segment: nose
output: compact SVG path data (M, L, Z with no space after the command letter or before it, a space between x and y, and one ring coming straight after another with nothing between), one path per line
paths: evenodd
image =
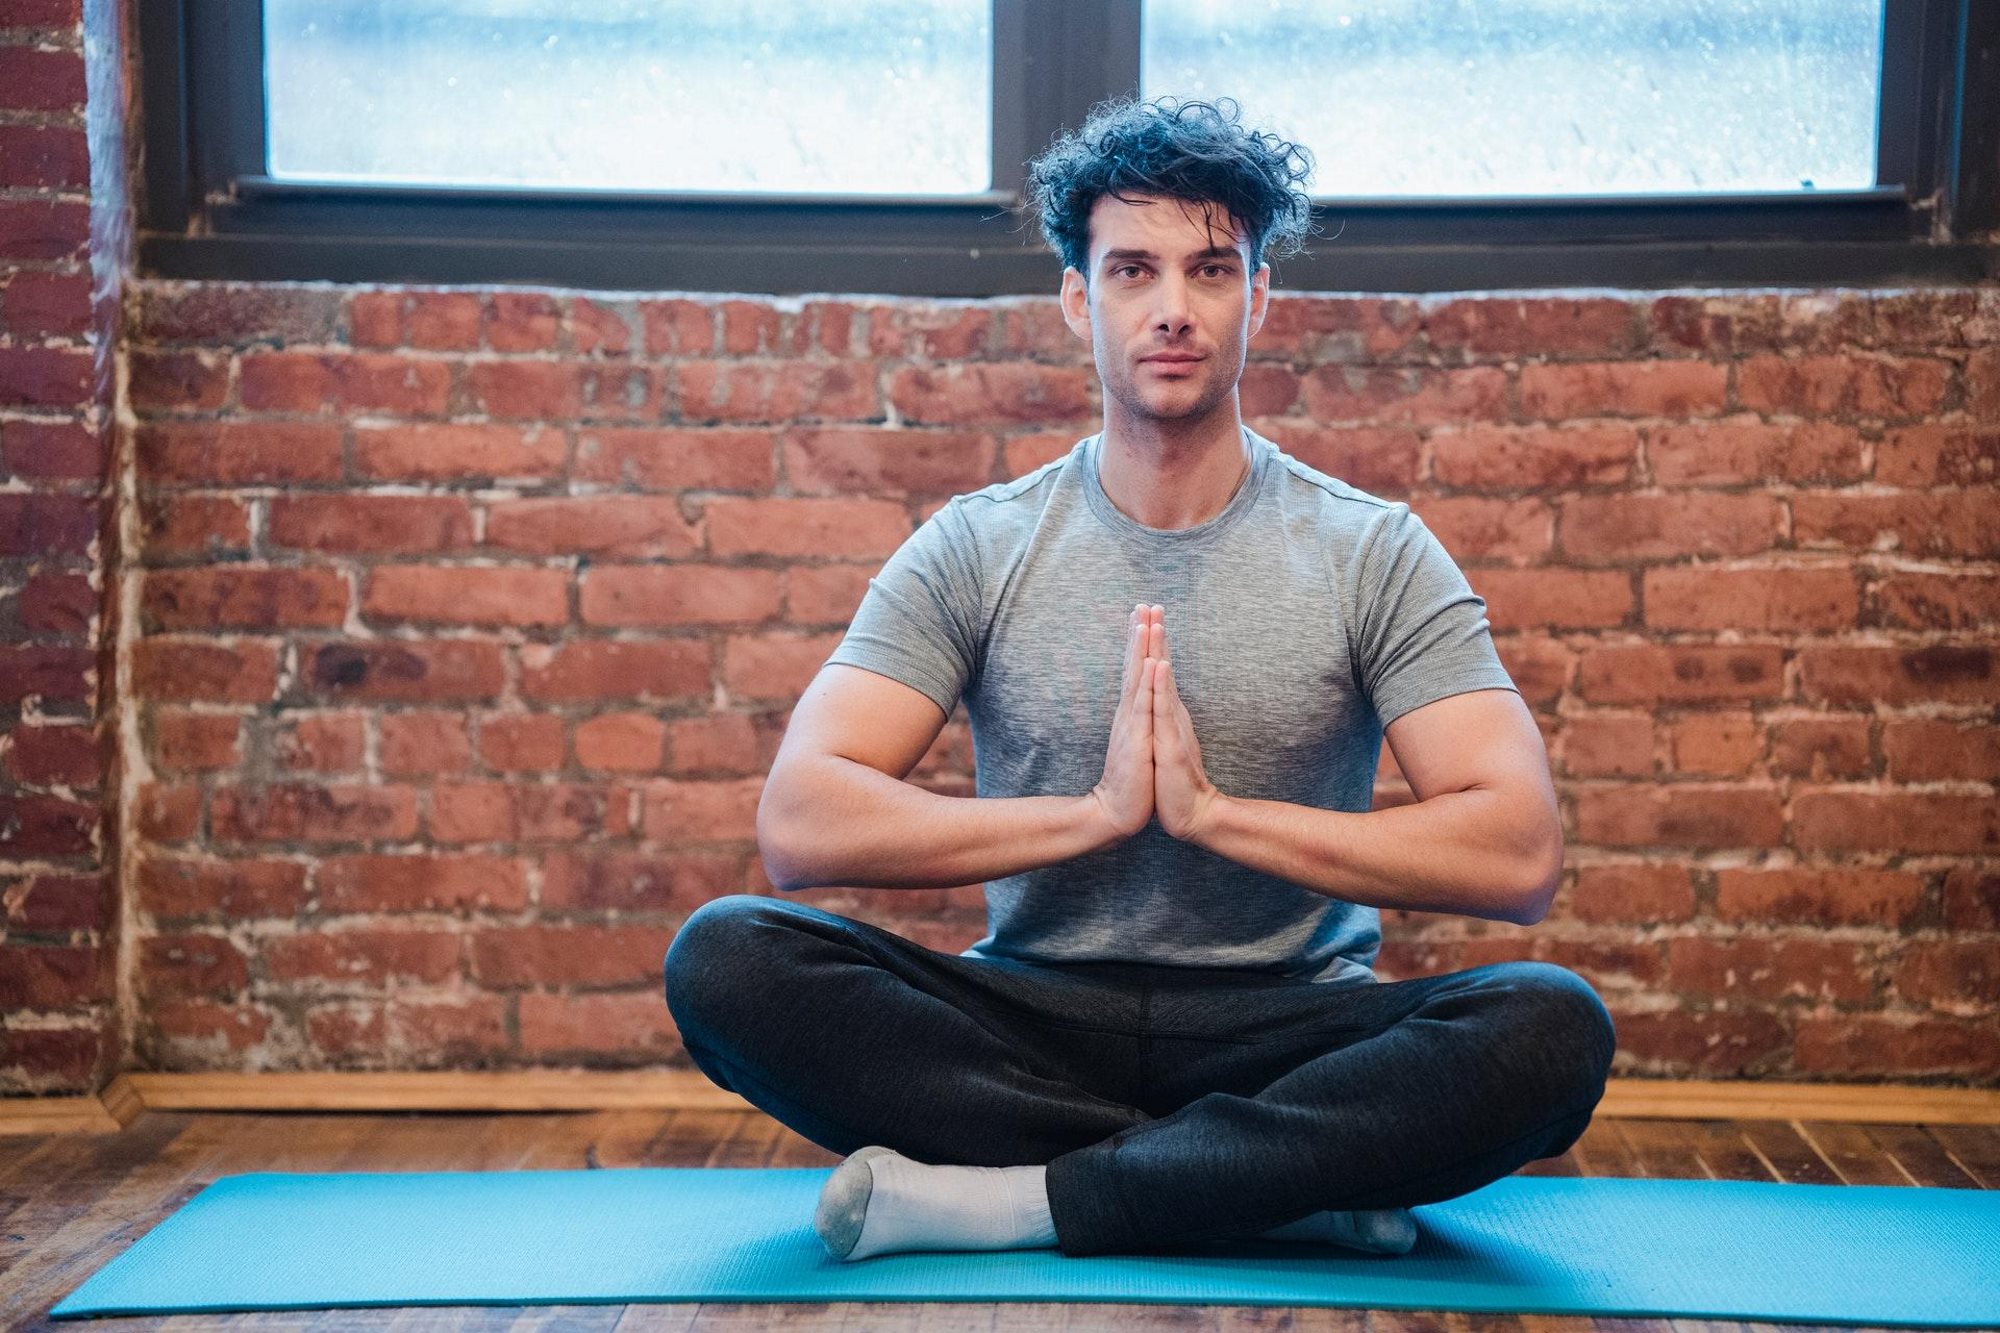
M1156 328L1172 337L1177 337L1191 328L1191 319L1188 282L1184 275L1169 270L1155 286L1157 307L1156 316Z

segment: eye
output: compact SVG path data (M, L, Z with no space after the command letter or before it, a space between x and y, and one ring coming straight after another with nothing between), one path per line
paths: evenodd
M1218 263L1204 265L1203 272L1205 273L1212 272L1218 276L1227 276L1230 270L1228 266Z
M1122 276L1129 272L1135 272L1140 271L1138 264L1121 264L1112 271L1114 276Z

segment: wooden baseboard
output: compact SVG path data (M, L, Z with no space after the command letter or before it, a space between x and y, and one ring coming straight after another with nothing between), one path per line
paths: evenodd
M0 1134L115 1133L147 1110L238 1112L385 1112L389 1111L536 1112L687 1109L754 1110L743 1098L719 1088L697 1071L497 1071L182 1073L129 1072L118 1075L99 1097L0 1099ZM2000 1124L2000 1091L1908 1085L1796 1083L1621 1078L1611 1080L1595 1114L1606 1118L1790 1120L1915 1124Z

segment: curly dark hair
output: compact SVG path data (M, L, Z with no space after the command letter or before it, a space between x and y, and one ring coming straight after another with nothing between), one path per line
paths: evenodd
M1271 134L1246 130L1239 124L1240 104L1226 96L1213 103L1164 97L1145 103L1128 96L1096 104L1081 129L1058 137L1029 167L1027 206L1038 215L1043 236L1065 263L1089 279L1089 218L1098 199L1107 194L1120 199L1142 193L1219 206L1248 231L1252 267L1266 259L1299 253L1312 230L1310 196L1301 187L1315 166L1309 150Z

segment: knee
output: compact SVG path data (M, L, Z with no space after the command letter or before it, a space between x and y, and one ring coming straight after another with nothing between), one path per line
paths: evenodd
M1574 1103L1594 1103L1602 1094L1616 1048L1616 1030L1611 1014L1589 982L1575 972L1559 965L1536 960L1504 964L1511 1000L1523 1013L1520 1020L1540 1049L1548 1053L1553 1076L1566 1087Z
M755 986L757 952L752 934L785 908L771 899L749 894L730 894L703 903L680 925L668 947L662 966L665 998L670 1013L683 1035L727 1024L722 1006L746 987Z

